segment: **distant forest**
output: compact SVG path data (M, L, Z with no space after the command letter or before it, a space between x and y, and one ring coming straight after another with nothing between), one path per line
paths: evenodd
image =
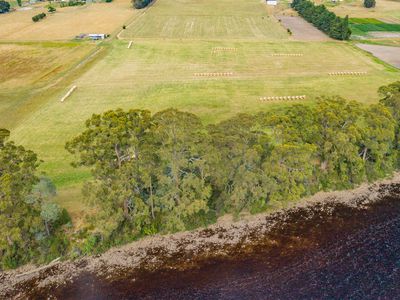
M349 24L348 15L344 18L338 17L334 13L329 11L324 5L316 5L312 2L308 0L294 0L291 5L304 19L311 23L320 30L324 32L332 38L339 40L348 40L351 35L351 30Z
M9 132L3 128L0 132L0 269L12 268L32 260L47 261L59 256L74 257L103 251L111 246L134 240L142 236L191 229L209 224L224 214L256 213L275 208L322 190L347 189L364 182L386 177L399 167L400 81L378 89L381 99L378 104L366 105L336 97L319 99L311 104L296 104L256 114L240 114L217 124L204 125L198 116L191 113L170 109L153 114L146 110L111 110L99 115L95 114L86 122L84 131L66 144L66 148L75 158L74 166L90 168L94 179L84 185L83 193L96 212L87 219L87 228L78 232L71 232L71 221L67 212L51 201L55 188L49 180L39 176L37 169L40 162L34 153L8 140Z

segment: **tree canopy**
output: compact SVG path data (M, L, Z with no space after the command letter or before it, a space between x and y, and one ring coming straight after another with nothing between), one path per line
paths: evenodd
M342 18L336 15L332 12L327 9L324 5L315 5L312 1L306 0L294 0L290 6L297 11L304 19L311 23L320 30L324 32L332 38L339 40L348 40L351 35L351 29L350 31L348 16Z
M2 0L0 0L0 13L5 13L9 12L11 6L10 6L9 2Z
M349 188L367 180L374 180L390 174L398 165L398 145L399 119L397 106L400 105L399 84L394 84L379 89L383 98L380 104L366 105L336 97L321 98L312 105L298 104L255 115L241 114L217 124L204 125L196 115L171 109L152 114L145 110L116 110L93 116L86 123L86 130L65 145L67 149L76 156L75 166L83 165L91 168L94 179L84 189L98 211L93 219L97 234L112 243L124 236L135 236L157 232L170 232L191 228L191 224L204 224L225 213L257 212L293 201L321 190Z
M54 209L61 210L56 203L51 202L51 197L55 191L46 189L51 183L46 179L40 179L37 175L38 159L35 153L11 142L6 141L9 135L9 130L0 129L0 269L14 267L27 262L34 258L38 260L61 254L65 245L56 240L63 234L56 229L63 224L56 224L61 214L49 216L49 204Z
M375 7L376 3L376 1L374 0L364 0L363 5L364 3L364 7L369 8Z

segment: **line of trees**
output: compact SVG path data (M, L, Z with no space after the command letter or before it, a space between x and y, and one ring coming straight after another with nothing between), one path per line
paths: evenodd
M67 2L60 2L60 6L61 8L65 7L78 6L82 6L86 4L86 2L84 1L79 1L71 0Z
M130 241L141 236L190 229L214 222L218 216L228 213L237 215L243 212L254 213L281 207L288 201L294 201L322 190L350 188L365 181L372 181L389 175L400 166L400 81L378 89L382 98L379 104L366 105L338 98L322 98L311 105L298 104L255 115L241 114L219 123L205 126L196 115L172 109L164 110L153 115L147 110L113 110L93 115L86 123L86 129L66 144L66 149L76 157L74 167L90 167L94 179L84 185L83 193L96 212L89 215L87 228L72 234L68 213L54 202L55 188L51 181L38 175L38 158L33 152L8 141L9 131L0 129L0 269L11 268L30 261L47 261L62 255L74 256L102 251L110 246Z
M334 13L329 11L324 5L316 5L312 2L308 0L294 0L290 6L297 11L304 19L311 23L320 30L324 32L332 38L339 40L348 40L351 35L351 30L349 24L348 15L344 18L338 17Z

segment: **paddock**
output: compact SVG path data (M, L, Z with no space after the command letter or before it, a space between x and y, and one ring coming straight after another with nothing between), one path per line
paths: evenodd
M190 39L203 40L227 40L231 39L248 40L286 40L288 35L285 29L270 15L266 9L266 5L263 1L253 0L234 2L231 0L205 0L201 1L195 0L183 0L181 1L155 1L148 13L142 16L134 25L127 28L119 35L123 39L135 39L139 38L156 39L165 39L186 40Z

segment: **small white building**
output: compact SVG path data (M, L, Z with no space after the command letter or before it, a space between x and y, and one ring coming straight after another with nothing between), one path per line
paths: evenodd
M269 5L276 6L278 4L278 0L266 0L268 6Z
M106 34L89 34L87 35L90 39L95 40L100 40L100 39L102 40L106 38Z

